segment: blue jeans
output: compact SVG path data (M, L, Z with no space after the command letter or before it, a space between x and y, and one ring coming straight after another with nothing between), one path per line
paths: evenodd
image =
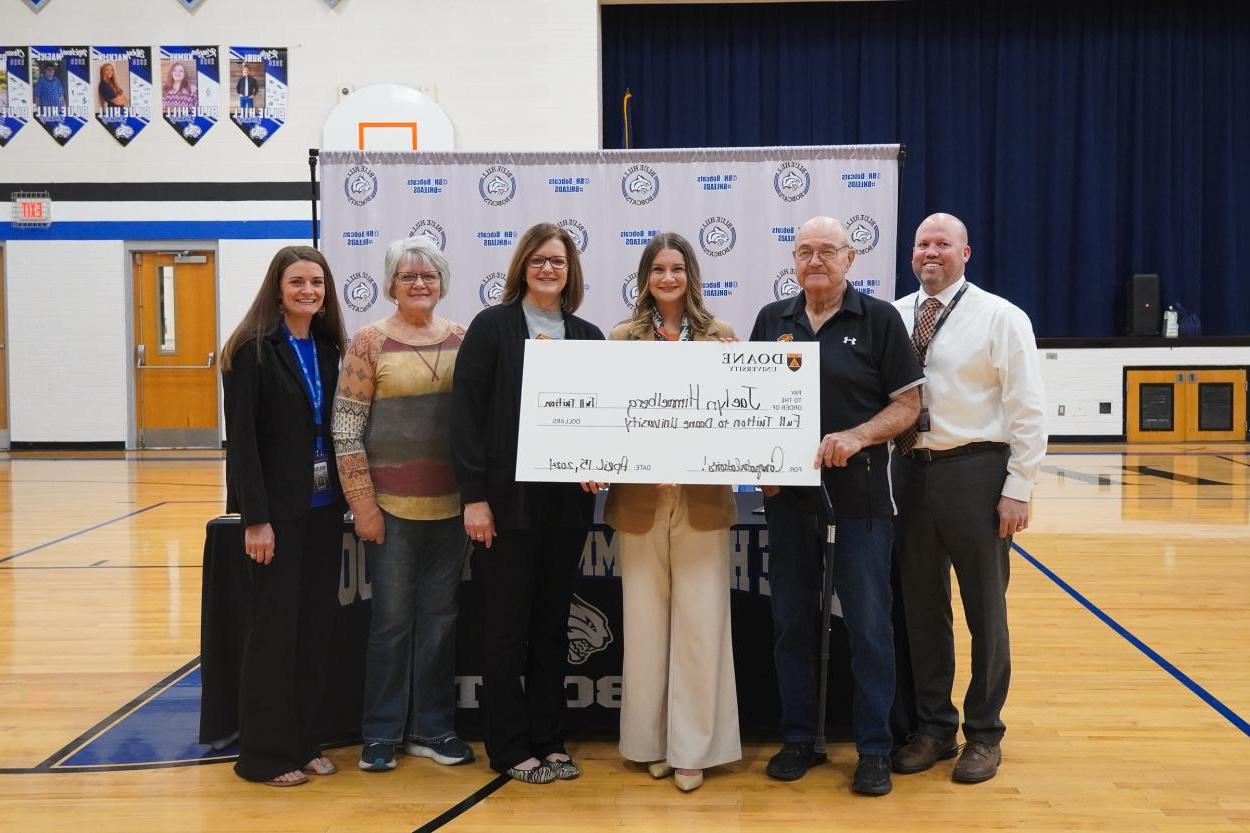
M367 563L372 589L372 616L367 652L363 706L362 733L363 741L399 743L404 737L417 742L435 742L455 735L455 637L460 579L467 551L463 522L459 516L435 521L404 520L383 512L386 533L383 545L366 542Z
M766 500L770 552L769 573L774 631L774 654L782 711L781 731L783 742L810 742L816 740L818 712L819 616L825 525L814 505L798 501L792 492ZM890 755L892 743L889 717L895 689L895 677L890 574L893 537L892 518L846 518L838 520L832 584L840 601L849 641L854 692L851 730L860 755Z

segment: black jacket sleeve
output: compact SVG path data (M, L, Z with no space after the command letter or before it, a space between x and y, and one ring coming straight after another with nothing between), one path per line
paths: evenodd
M470 325L458 353L453 383L451 418L451 451L453 467L460 489L462 503L468 504L487 500L487 413L495 388L495 380L500 334L497 316L480 313Z
M234 505L227 508L239 511L244 527L269 522L269 505L257 434L261 388L261 375L256 342L249 340L238 347L233 358L231 370L223 373L224 402L227 442L226 460L228 487Z

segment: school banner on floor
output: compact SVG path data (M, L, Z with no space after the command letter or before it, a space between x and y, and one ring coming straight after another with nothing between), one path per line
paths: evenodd
M16 46L0 47L0 147L4 147L27 123L31 117L31 97L29 52L26 47Z
M110 47L92 46L91 51L91 70L96 92L95 98L96 118L122 146L126 146L150 123L152 111L152 70L151 49L147 47Z
M31 46L30 59L36 75L32 85L33 116L61 146L66 145L90 119L90 96L88 47Z
M390 314L391 302L381 296L383 259L389 241L420 234L440 246L452 266L452 284L438 311L466 325L482 309L498 302L514 245L529 226L548 221L568 229L581 254L586 286L585 301L579 313L605 330L630 315L636 295L635 275L643 246L659 231L677 231L691 242L698 256L708 308L746 338L762 305L797 293L792 252L796 229L812 216L831 215L843 220L857 256L847 278L863 292L891 301L894 297L899 145L878 145L502 154L498 153L328 151L321 153L322 248L334 273L350 331Z
M285 123L288 97L287 48L232 46L229 51L230 118L258 148Z
M162 114L165 120L192 147L218 122L220 105L219 62L219 48L215 46L178 46L160 46L160 89Z

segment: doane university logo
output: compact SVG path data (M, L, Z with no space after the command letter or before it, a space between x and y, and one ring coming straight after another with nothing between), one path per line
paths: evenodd
M786 360L787 366L792 372L796 372L802 367L803 357L801 353L786 353Z

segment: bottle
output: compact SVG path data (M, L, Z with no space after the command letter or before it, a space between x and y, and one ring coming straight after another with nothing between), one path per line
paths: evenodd
M1169 305L1163 315L1163 334L1165 338L1176 338L1179 333L1179 315L1173 305Z

